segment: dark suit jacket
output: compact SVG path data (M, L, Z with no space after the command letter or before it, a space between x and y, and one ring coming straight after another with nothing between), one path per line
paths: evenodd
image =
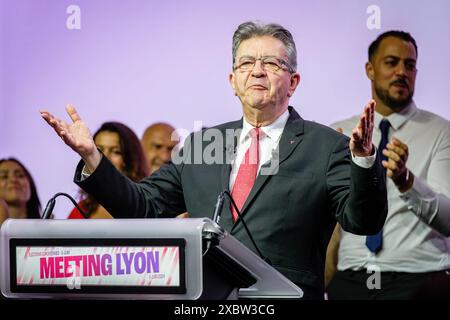
M290 115L279 142L279 172L274 175L259 175L251 192L242 209L242 214L259 248L271 261L274 267L305 291L307 298L323 298L324 274L324 263L327 245L336 222L340 223L344 230L358 234L374 234L382 228L387 214L387 202L385 176L378 158L373 168L363 169L352 162L348 146L348 138L332 129L313 122L303 120L293 108L289 107ZM84 164L80 161L74 180L80 187L93 196L116 218L172 217L187 210L190 217L212 217L218 194L228 188L231 164L168 164L152 175L137 183L132 182L117 171L104 156L99 166L87 180L80 181L81 171ZM229 203L225 202L221 224L230 233L250 248L254 249L241 222L232 223ZM242 128L242 119L214 127L225 134L225 130ZM221 152L225 155L235 148L231 145L224 145Z

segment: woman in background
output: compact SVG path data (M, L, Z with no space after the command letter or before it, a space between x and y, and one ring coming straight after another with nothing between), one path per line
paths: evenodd
M33 179L29 172L21 162L14 158L7 158L3 159L0 159L0 199L3 200L0 204L0 220L8 218L23 219L39 219L41 216L41 206L36 187Z
M149 171L147 163L142 148L141 144L135 133L127 126L118 122L105 122L97 131L94 135L94 141L97 147L111 162L116 168L133 181L138 181L148 175ZM97 201L89 195L81 191L83 198L79 205L83 211L87 214L89 218L113 218L103 206L99 205ZM71 219L81 219L85 217L74 207L68 218Z

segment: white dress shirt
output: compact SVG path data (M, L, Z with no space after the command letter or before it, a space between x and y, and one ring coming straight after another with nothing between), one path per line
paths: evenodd
M258 174L262 165L271 160L274 152L277 152L278 144L285 126L289 117L289 112L286 110L279 118L269 125L260 128L262 132L259 142L259 153L260 157L258 165ZM243 127L237 143L235 160L232 163L232 168L229 183L230 190L231 191L237 176L239 167L251 143L250 132L254 127L246 121L245 116L243 119Z
M419 109L413 103L399 113L394 113L386 117L391 124L389 140L394 136L408 145L409 155L406 165L415 176L413 187L407 192L401 194L391 179L387 177L388 205L388 215L383 230L383 246L381 251L376 255L370 252L365 245L365 237L342 231L339 252L338 270L352 269L357 270L366 268L370 265L376 265L383 271L412 272L410 273L436 271L450 268L450 239L446 237L450 232L450 122L432 113ZM349 119L332 124L334 128L342 127L345 134L350 135L352 129L358 121L359 115ZM375 126L373 134L373 143L378 145L382 135L378 127L383 117L375 112Z

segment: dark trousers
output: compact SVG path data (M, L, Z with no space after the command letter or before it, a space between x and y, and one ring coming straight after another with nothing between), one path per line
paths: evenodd
M436 272L424 273L384 272L380 272L379 284L379 288L373 286L374 273L365 270L359 271L346 270L337 272L327 288L328 300L399 300L422 299L450 299L450 270L445 270Z

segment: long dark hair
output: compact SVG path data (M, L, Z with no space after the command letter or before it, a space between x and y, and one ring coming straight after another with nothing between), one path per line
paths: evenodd
M124 163L124 175L136 182L149 175L149 170L148 166L140 141L131 128L119 122L104 122L101 126L95 133L93 137L95 139L100 132L112 132L118 134L120 147ZM83 194L86 198L83 202L83 206L89 215L96 210L99 205L95 199L89 195Z
M0 159L0 164L7 161L15 162L17 164L22 168L29 182L30 186L31 195L29 199L26 204L27 210L27 218L32 219L41 219L41 205L35 184L33 179L30 173L24 165L20 161L15 158L8 158Z

